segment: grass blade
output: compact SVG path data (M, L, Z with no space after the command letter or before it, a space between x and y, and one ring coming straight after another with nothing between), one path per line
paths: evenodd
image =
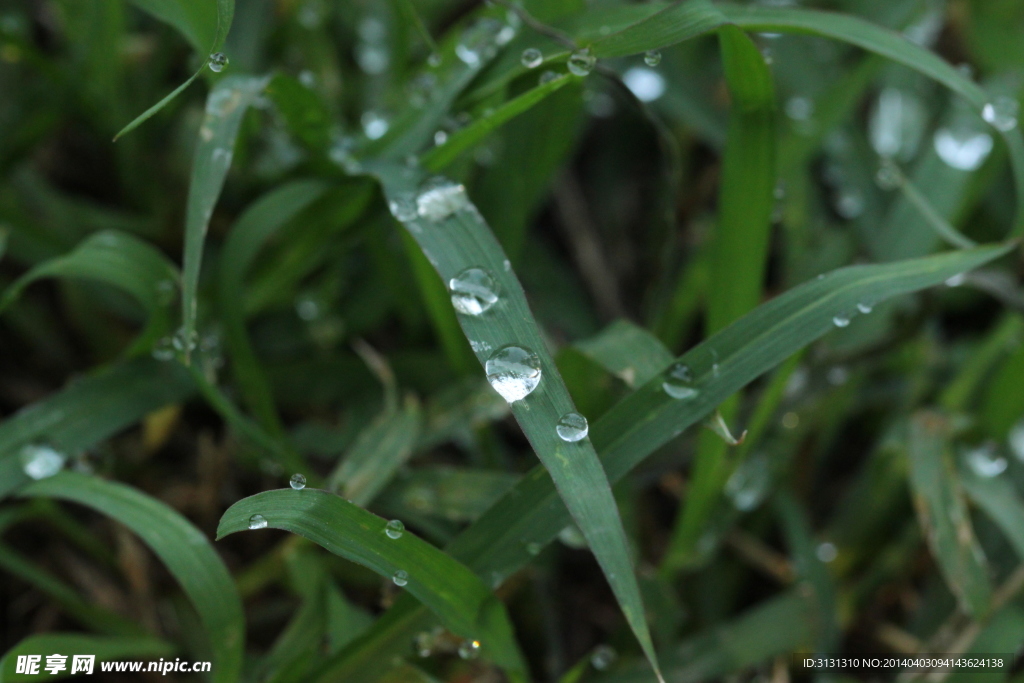
M53 633L42 635L31 636L19 642L6 652L0 662L0 681L38 680L38 676L15 673L18 655L41 655L41 669L45 664L47 655L59 653L68 657L65 671L47 675L47 680L57 680L69 676L74 655L94 655L96 663L104 661L164 657L173 654L175 648L169 643L159 639L147 637L109 637L64 633ZM100 671L97 665L92 673Z
M619 320L606 327L601 333L589 339L577 342L574 346L584 354L606 369L610 373L619 377L631 388L644 384L650 380L672 362L673 356L652 333L626 320Z
M394 540L385 534L386 521L328 492L314 489L305 489L300 491L286 490L269 491L238 501L225 512L218 527L218 538L249 528L250 517L255 514L263 515L269 527L283 529L304 536L333 553L362 565L390 580L400 570L408 573L405 589L433 611L447 627L464 638L479 640L484 651L513 675L525 676L525 666L517 649L504 607L471 571L429 544L406 532Z
M241 602L232 578L207 538L187 520L167 505L128 486L70 472L64 472L28 485L18 494L24 497L41 497L56 498L90 507L126 525L144 541L176 578L199 615L214 650L213 681L226 683L236 681L241 670L245 628Z
M1006 537L1023 563L1024 561L1024 504L1009 479L1001 477L980 477L969 468L961 468L959 472L960 481L967 496L979 508L996 524Z
M394 482L385 490L377 501L377 505L388 508L400 506L420 513L458 522L473 522L517 483L519 476L499 471L438 466L416 468L409 475Z
M113 141L116 142L122 137L133 131L149 119L160 111L179 95L183 92L194 82L207 66L207 62L205 60L200 67L184 82L126 125L114 136Z

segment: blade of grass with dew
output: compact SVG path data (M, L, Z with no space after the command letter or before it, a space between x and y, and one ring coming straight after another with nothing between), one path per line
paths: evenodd
M0 498L30 480L18 462L19 449L35 441L44 441L64 453L74 453L87 449L142 419L145 415L166 405L183 401L195 391L194 385L181 367L171 363L162 363L150 358L141 358L106 368L68 384L63 390L24 408L0 423L0 494Z
M672 354L651 332L626 320L618 320L609 325L596 336L575 343L574 347L603 367L610 373L622 379L631 389L644 384L663 371L673 360Z
M694 400L680 401L665 394L660 375L629 395L591 426L590 435L611 482L617 482L649 455L713 411L720 402L834 328L833 316L855 310L858 302L883 300L939 284L955 273L971 269L1007 254L1014 244L941 254L895 263L846 267L808 282L770 300L677 359L693 368L700 392ZM544 467L537 467L446 548L448 553L497 585L534 558L525 548L528 543L545 545L572 521ZM401 600L365 634L324 666L316 681L324 683L371 668L384 657L407 646L408 639L429 623L415 603ZM712 380L711 369L715 350L720 374Z
M990 609L992 590L988 577L987 562L975 535L960 485L956 476L949 443L951 427L943 415L933 412L921 412L912 418L907 448L910 464L910 479L912 495L920 526L926 534L931 551L946 582L964 610L976 618L984 617Z
M733 26L724 26L717 29L725 76L731 98L727 140L722 165L718 223L711 247L711 281L716 284L708 291L707 326L710 334L718 331L755 307L761 298L768 256L776 180L775 90L771 73L759 49L743 32ZM665 570L678 569L694 556L697 543L721 495L732 468L727 443L713 432L702 432L698 438L698 447L686 500L677 518L663 563ZM732 396L718 409L727 423L735 417L739 396Z
M186 213L182 299L182 335L185 340L191 340L195 333L199 276L209 221L230 167L235 143L244 114L266 87L269 78L232 76L219 81L210 92L194 155ZM192 345L186 341L186 349Z
M571 443L560 438L555 428L562 416L576 410L526 301L524 293L494 235L467 197L467 206L433 222L418 216L403 224L445 283L469 268L484 268L497 286L498 300L485 315L461 315L458 320L480 363L484 366L494 351L510 345L527 348L539 365L540 386L525 398L511 402L511 408L538 457L550 473L613 590L629 624L656 670L657 661L644 615L643 605L630 556L628 544L611 488L591 443L585 439ZM413 169L382 164L377 171L389 203L414 201L421 176Z
M250 341L245 325L244 296L244 278L261 248L285 225L324 194L328 185L315 181L295 181L277 189L258 200L241 216L227 236L219 262L219 311L224 330L225 343L231 356L233 373L245 402L264 428L275 434L280 434L282 429L270 386Z
M95 663L115 660L169 657L176 650L171 643L160 639L148 637L108 637L66 633L49 633L49 634L29 636L16 644L0 658L0 681L23 681L38 680L38 675L16 674L17 658L21 655L41 655L43 662L49 654L58 653L67 657L66 670L48 675L46 680L58 680L71 674L73 658L77 655L95 656Z
M1011 481L1005 477L981 477L968 468L960 468L960 482L969 499L989 517L996 524L1006 537L1022 562L1024 562L1024 504Z
M418 401L410 396L401 407L385 412L361 432L350 450L328 479L328 487L354 504L365 507L370 504L412 454L420 432L421 412Z
M384 507L399 503L403 506L421 513L457 522L473 522L515 485L520 478L516 475L495 470L460 468L445 466L416 467L409 475L393 481L376 501L376 505Z
M226 683L236 681L241 671L245 632L244 617L240 598L230 575L208 539L186 519L167 505L128 486L70 472L63 472L24 487L18 494L23 497L40 497L55 498L89 507L124 524L139 536L160 559L181 586L199 615L213 653L213 681Z
M309 539L333 553L359 564L390 580L400 571L407 572L405 589L438 616L452 631L465 638L479 641L483 650L517 680L525 678L525 665L515 643L512 628L504 607L471 571L444 553L406 531L395 539L386 534L386 521L331 493L316 489L290 490L265 491L235 503L224 514L218 527L217 538L249 528L251 516L261 514L269 527L286 530Z
M180 279L177 269L162 253L147 243L127 234L113 231L102 231L87 238L69 253L40 263L19 278L6 289L0 301L0 313L10 305L27 286L39 279L47 277L80 278L95 280L120 288L134 297L143 307L148 317L147 325L133 346L132 351L148 350L157 337L166 332L170 323L169 308Z

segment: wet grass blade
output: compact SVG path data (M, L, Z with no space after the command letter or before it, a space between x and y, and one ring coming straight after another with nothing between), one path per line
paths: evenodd
M594 337L575 343L575 348L624 381L631 388L644 384L662 371L673 359L672 355L652 333L626 320L620 320L611 324Z
M52 477L34 482L21 490L20 496L55 498L89 507L118 521L133 530L160 559L179 583L199 615L213 650L213 682L236 682L241 670L245 633L245 625L241 602L233 580L208 539L186 519L167 505L128 486L70 472L62 472Z
M209 221L230 167L237 135L243 116L268 83L268 78L234 76L226 78L218 82L210 93L194 156L186 214L182 295L182 336L187 340L193 338L195 333L199 276Z
M550 474L609 582L629 624L656 670L657 663L626 538L611 489L590 440L584 439L571 444L558 437L555 427L562 416L576 410L526 301L524 293L499 243L475 207L471 205L433 222L419 216L403 224L445 283L469 268L485 269L498 288L498 300L484 315L459 315L459 324L483 366L495 351L512 344L535 353L541 369L538 388L521 400L511 402L511 409L538 457ZM420 178L407 167L387 166L381 166L377 173L390 204L415 201Z
M6 652L0 662L0 681L23 681L37 680L39 675L15 674L18 655L40 655L40 671L44 670L47 656L56 653L67 656L65 671L54 674L46 673L47 680L59 680L70 675L75 655L93 655L96 663L91 673L99 672L98 662L148 658L166 657L174 653L174 647L166 641L149 637L110 637L65 633L53 633L26 637Z
M959 473L962 486L970 500L988 516L1000 529L1013 547L1021 561L1024 562L1024 504L1011 481L1005 477L980 477L968 468L961 468Z
M305 489L300 491L286 490L267 491L237 502L224 513L218 528L218 538L249 528L250 518L256 514L263 515L269 527L281 529L304 536L333 553L362 565L391 581L398 571L407 572L405 589L433 612L452 631L465 638L480 641L482 649L514 677L525 677L525 665L515 643L510 622L503 606L472 572L444 553L408 532L393 540L385 533L386 521L328 492L314 489Z
M933 555L947 583L964 610L975 617L985 616L990 609L992 590L988 577L987 563L972 527L966 503L955 473L955 468L950 451L950 426L947 419L937 413L922 411L911 420L908 444L910 463L910 479L914 502L920 525L925 532Z

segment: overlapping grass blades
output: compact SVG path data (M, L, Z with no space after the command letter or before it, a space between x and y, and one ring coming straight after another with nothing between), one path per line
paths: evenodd
M28 637L6 652L0 662L0 681L30 681L39 677L16 673L17 660L20 655L40 655L41 671L46 662L46 656L57 652L67 657L65 671L44 674L50 680L59 680L70 675L74 655L90 655L95 657L94 676L100 669L99 662L156 657L164 657L173 654L174 648L170 643L153 637L125 637L95 636L70 633L55 633Z

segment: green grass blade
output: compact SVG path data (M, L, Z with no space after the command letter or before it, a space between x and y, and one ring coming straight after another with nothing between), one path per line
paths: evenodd
M115 142L124 136L133 131L149 119L160 111L179 95L183 92L194 82L207 66L207 62L205 60L202 65L184 82L126 125L114 136L113 141Z
M524 399L511 404L511 408L535 452L552 476L562 497L588 542L645 653L657 669L656 659L623 527L609 484L592 445L587 439L570 444L557 436L555 427L561 417L575 408L526 301L523 289L514 275L501 247L478 211L471 206L447 216L440 225L418 217L404 224L445 283L467 268L484 268L497 285L500 297L493 308L480 316L461 315L458 320L482 365L496 350L511 344L526 347L538 356L541 368L540 387ZM408 174L409 168L386 166L378 172L389 202L407 202L417 191L417 178Z
M56 653L67 656L66 669L55 674L45 672L46 680L59 680L70 675L74 655L95 655L95 663L92 674L100 672L99 662L133 659L168 657L175 652L170 642L148 637L108 637L66 633L51 633L26 637L6 652L0 662L0 681L22 681L39 680L39 675L15 674L18 655L41 655L40 672L44 671L47 656Z
M297 181L283 186L257 201L240 217L225 241L219 262L219 310L224 329L225 343L230 353L233 373L245 403L264 427L273 433L280 433L282 428L269 384L246 330L244 304L244 280L260 249L290 221L324 194L328 185L315 181Z
M185 339L191 339L195 332L199 275L209 221L230 167L236 138L244 114L268 84L268 78L232 76L219 81L210 92L194 155L186 215L182 296L182 333Z
M959 472L960 482L969 499L995 523L1007 538L1020 559L1024 562L1024 504L1011 481L1005 477L980 477L968 468L961 468Z
M226 568L207 538L187 520L167 505L128 486L70 472L63 472L49 478L34 482L20 492L20 496L56 498L90 507L126 525L144 541L176 578L199 615L214 652L213 681L228 683L236 681L241 670L245 633L244 619L241 602L233 581Z
M631 388L644 384L650 380L672 362L673 356L652 333L626 320L620 320L611 324L595 336L573 344L577 349L606 369L610 373L619 377Z
M282 529L304 536L333 553L362 565L390 580L399 571L407 572L407 591L435 613L447 627L462 637L480 641L484 651L513 675L525 676L525 666L515 644L510 622L503 606L472 572L439 550L408 532L393 540L385 534L386 521L326 491L311 489L296 491L288 489L264 492L235 503L223 515L218 528L218 539L232 533L248 529L250 517L255 514L263 515L269 527Z
M400 506L421 514L433 516L456 522L473 522L517 483L519 476L499 471L438 466L416 467L409 475L393 482L381 495L376 504L387 509Z
M88 448L135 423L148 413L169 404L182 401L194 392L194 385L184 370L177 364L159 362L149 358L142 358L107 368L69 384L65 389L21 410L0 423L0 497L30 480L21 469L19 455L20 448L35 441L42 441L65 453L74 453Z
M937 413L923 412L914 417L910 425L908 448L910 463L910 481L919 522L927 537L934 557L947 583L964 610L975 617L982 617L989 612L992 593L985 557L974 533L964 497L955 473L955 468L950 451L950 426L947 419Z

